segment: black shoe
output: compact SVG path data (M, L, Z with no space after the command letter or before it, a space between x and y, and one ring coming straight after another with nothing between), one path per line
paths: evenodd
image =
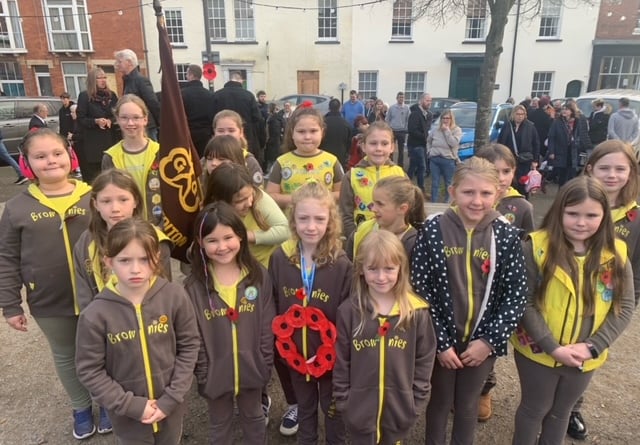
M571 438L578 440L585 440L588 434L587 428L584 420L579 412L571 412L568 426L567 433Z

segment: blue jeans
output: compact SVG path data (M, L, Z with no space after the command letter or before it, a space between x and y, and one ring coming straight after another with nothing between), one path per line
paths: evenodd
M451 184L456 165L455 160L446 158L439 156L429 158L432 182L431 191L431 202L438 202L440 181L441 175L443 176L445 184L444 202L449 202L449 197L448 188Z
M7 149L5 145L1 139L0 142L0 159L13 168L16 172L19 178L23 176L18 164L9 154Z
M425 151L425 147L421 146L415 147L408 147L409 157L409 165L408 174L409 178L416 177L417 186L422 190L424 190L424 179L426 167Z

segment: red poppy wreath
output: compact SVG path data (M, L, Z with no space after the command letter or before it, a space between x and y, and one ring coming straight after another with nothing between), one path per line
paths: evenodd
M276 337L276 348L280 354L291 368L304 375L309 374L316 379L333 369L336 357L335 347L336 339L336 326L328 320L322 311L313 307L305 307L295 304L290 307L285 313L274 318L272 324L272 330ZM319 333L322 343L318 348L314 356L306 360L303 355L299 353L296 345L292 338L294 330L306 327Z

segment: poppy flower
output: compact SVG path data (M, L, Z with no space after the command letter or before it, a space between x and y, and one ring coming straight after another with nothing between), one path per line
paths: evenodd
M304 318L305 311L303 307L299 305L292 305L285 314L285 317L289 324L296 328L300 328L305 325L305 316Z
M310 171L314 169L314 167L312 163L306 163L304 167L306 171Z
M636 219L637 215L637 210L633 209L635 210L631 210L626 213L626 216L629 221L632 222Z
M529 176L527 175L523 176L522 175L519 179L519 183L523 185L527 184L529 181Z
M369 185L369 179L366 177L365 177L361 179L360 180L361 185L365 186Z
M293 340L289 337L285 338L279 338L275 340L276 348L281 357L285 359L285 360L290 357L297 354L297 348Z
M159 168L159 163L156 161L154 161L151 166L151 169L154 170L158 170Z
M304 100L300 106L300 107L305 108L313 108L313 102L309 100L306 100L305 102Z
M323 344L328 345L332 345L336 343L337 333L336 327L333 323L326 319L326 323L321 323L319 331Z
M295 295L297 299L301 300L299 301L304 301L306 294L305 290L302 286L301 288L296 289Z
M601 275L600 280L606 285L607 285L611 284L612 278L612 274L610 270L605 270Z
M322 345L317 349L316 356L316 361L321 364L326 366L325 367L329 372L333 367L336 360L336 355L335 348L331 346L326 345Z
M287 319L283 315L279 315L274 318L272 322L272 331L276 337L292 337L294 329L292 325L290 325Z
M491 264L490 263L490 259L487 258L482 264L481 267L483 274L487 274L490 272L490 268Z
M239 313L233 308L228 308L226 314L227 316L231 321L235 323L238 319L239 317Z
M385 321L378 329L378 336L383 337L386 335L390 328L390 323L387 321Z
M307 374L308 369L307 364L304 359L302 355L298 354L295 355L286 360L290 367L296 371L301 374Z
M305 321L307 326L314 330L319 330L323 328L326 322L328 321L321 310L315 307L306 307L304 317L305 315Z

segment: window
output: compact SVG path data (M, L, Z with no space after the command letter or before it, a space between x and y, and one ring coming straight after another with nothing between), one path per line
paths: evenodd
M359 75L358 86L358 90L363 99L367 99L374 96L377 96L378 71L361 71L357 74Z
M224 0L208 0L207 5L209 12L208 16L209 18L209 28L211 40L223 41L227 39Z
M420 97L426 90L426 72L405 72L405 103L413 103L417 102Z
M392 39L403 40L407 40L411 38L412 28L412 0L394 0L393 7L392 30Z
M181 86L187 82L188 82L187 76L187 72L189 65L190 64L175 64L176 72L178 81Z
M0 62L0 82L3 92L8 96L25 96L25 88L21 71L20 66L17 62Z
M16 1L0 1L0 49L26 49L22 32L21 21Z
M469 0L467 7L465 38L467 40L480 40L484 41L486 36L486 0Z
M553 72L534 72L533 80L532 85L531 97L540 97L543 95L549 95L551 90L551 86L553 77Z
M337 0L318 0L318 40L337 40Z
M539 37L546 38L558 38L559 34L560 18L561 14L562 0L544 0L542 6L540 25L539 33Z
M249 0L234 0L234 12L236 36L236 40L242 40L255 41L255 36L254 26L253 7L252 2Z
M178 10L166 9L164 15L165 13L165 20L167 33L169 37L169 41L173 44L181 45L185 43L184 38L184 34L182 14L182 10Z
M65 88L72 98L77 98L80 92L86 89L86 84L87 68L85 62L62 62L63 78L64 78Z
M85 0L44 0L45 6L47 12L46 25L48 30L49 44L50 51L92 51L88 18L86 13Z
M628 57L603 57L602 59L598 82L598 89L611 88L640 89L640 57L626 56Z
M640 7L639 7L637 12L636 21L635 27L632 33L634 35L639 35L640 33Z

